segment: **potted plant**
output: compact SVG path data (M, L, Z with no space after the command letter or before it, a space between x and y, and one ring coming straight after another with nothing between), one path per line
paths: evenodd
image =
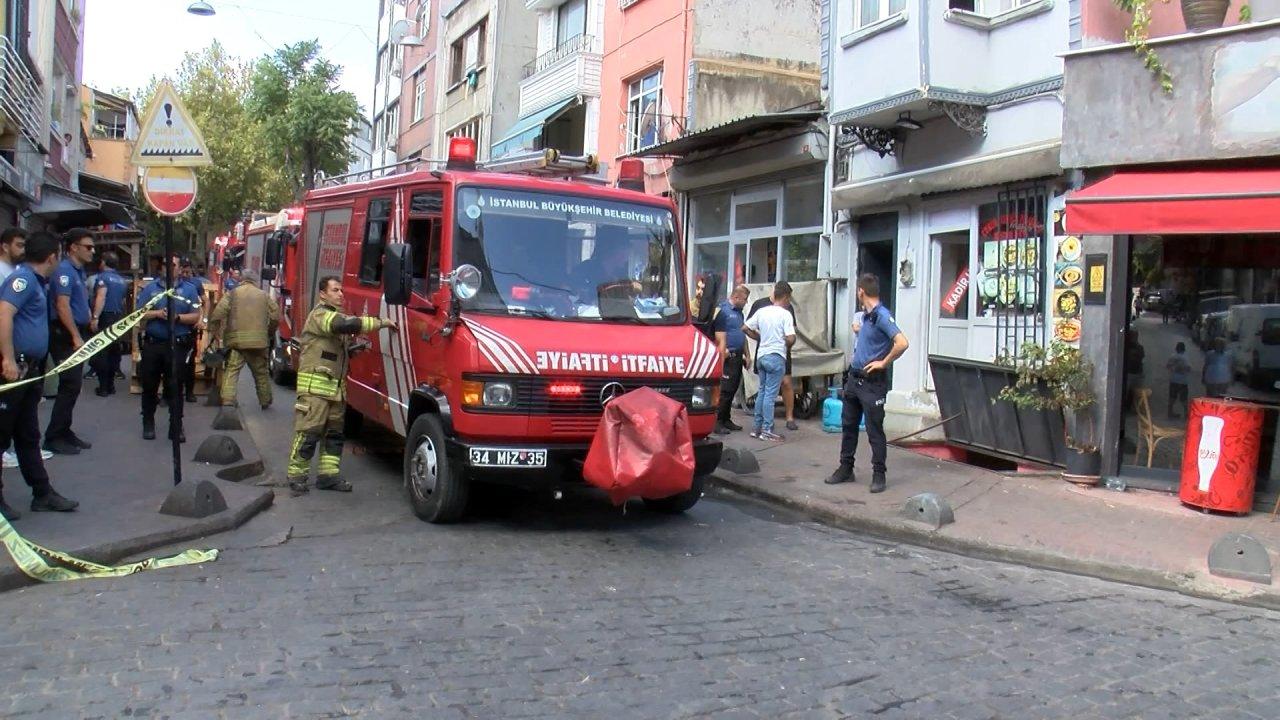
M1189 31L1197 32L1222 27L1228 11L1230 0L1181 0L1181 9L1184 23Z
M1016 381L1001 390L998 397L1017 406L1062 412L1065 420L1066 468L1063 478L1073 483L1095 485L1100 479L1101 454L1094 438L1092 414L1088 410L1097 402L1091 386L1093 367L1078 349L1055 340L1048 349L1034 342L1025 343L1016 356L1003 358L1003 363L1016 373Z

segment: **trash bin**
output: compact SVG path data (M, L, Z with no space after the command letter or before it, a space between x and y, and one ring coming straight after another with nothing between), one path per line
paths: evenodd
M1202 397L1193 399L1190 404L1184 449L1179 498L1185 504L1207 509L1246 514L1252 509L1264 414L1263 407L1251 403Z

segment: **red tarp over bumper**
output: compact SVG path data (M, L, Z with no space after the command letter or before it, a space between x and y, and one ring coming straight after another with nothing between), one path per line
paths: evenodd
M1067 197L1066 230L1073 235L1098 234L1212 234L1280 232L1280 169L1233 169L1122 171L1071 194Z
M606 491L616 505L632 497L654 499L667 497L689 490L692 486L695 458L685 405L650 388L640 388L623 395L607 404L584 464L584 479L590 484Z

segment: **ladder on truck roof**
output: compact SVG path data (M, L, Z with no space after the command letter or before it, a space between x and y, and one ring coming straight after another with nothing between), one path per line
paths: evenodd
M557 149L549 148L544 150L477 163L477 170L526 175L543 178L565 178L576 177L590 181L589 176L598 172L599 166L596 155L571 156L561 154ZM445 166L449 160L415 158L375 168L333 176L322 180L321 187L332 187L409 173L421 169L431 169L437 166Z

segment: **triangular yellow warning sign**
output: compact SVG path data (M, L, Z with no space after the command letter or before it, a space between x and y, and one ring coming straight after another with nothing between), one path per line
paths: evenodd
M183 105L176 91L168 80L162 80L159 85L145 113L132 158L133 164L143 167L163 166L180 167L190 167L205 166L213 164L202 134Z

